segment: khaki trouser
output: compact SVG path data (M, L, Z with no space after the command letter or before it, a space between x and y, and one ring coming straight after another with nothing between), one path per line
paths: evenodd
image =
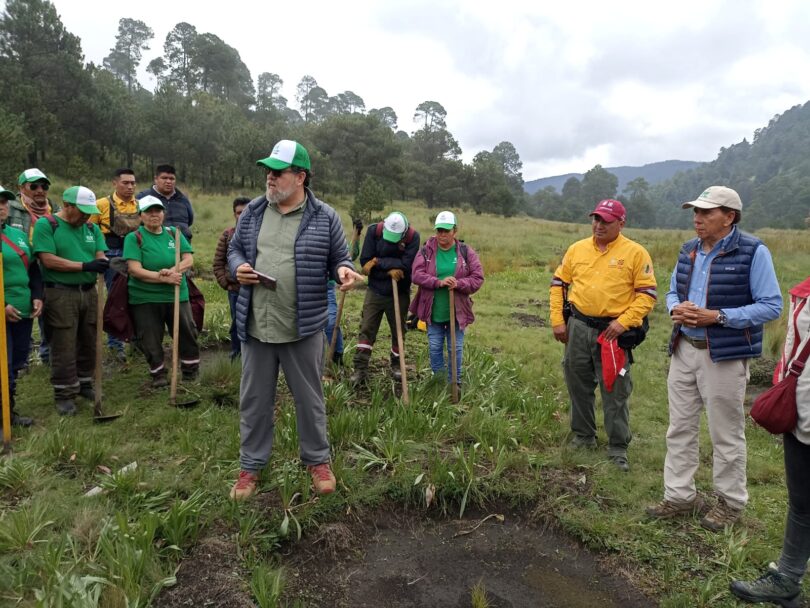
M699 434L701 413L705 405L713 451L713 486L716 493L724 498L731 508L741 509L747 504L745 416L743 408L748 372L748 359L740 359L712 362L707 349L698 349L681 338L671 360L668 378L669 416L670 422L666 437L667 449L664 472L665 500L680 503L693 501L697 493L694 478L699 462Z
M626 375L616 377L612 392L608 392L604 384L601 359L601 345L596 341L601 331L590 327L580 320L570 317L568 324L568 341L566 345L563 366L566 384L571 402L571 430L578 438L586 440L596 439L595 390L599 385L604 415L604 424L609 443L608 451L611 456L626 456L627 448L632 438L629 423L629 409L628 402L633 386L628 362Z
M50 347L51 382L53 386L56 400L68 400L78 395L81 384L92 385L96 356L97 292L94 286L87 290L46 287L45 292L44 324L46 337Z

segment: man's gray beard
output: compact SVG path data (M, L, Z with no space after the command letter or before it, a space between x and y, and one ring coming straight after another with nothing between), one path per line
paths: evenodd
M271 194L269 186L266 190L266 198L270 204L277 204L286 200L295 192L294 187L287 191L284 191L276 189L275 193Z

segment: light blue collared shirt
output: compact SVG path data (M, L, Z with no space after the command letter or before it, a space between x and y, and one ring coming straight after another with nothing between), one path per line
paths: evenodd
M781 313L783 303L770 252L762 243L756 250L753 256L750 271L750 286L753 303L742 307L720 309L726 314L728 320L726 327L741 329L763 324L768 321L778 318ZM731 232L717 243L709 253L705 253L702 248L702 242L698 242L687 299L700 307L706 307L708 280L712 261L733 237L738 229L735 225ZM681 302L677 293L677 264L671 276L669 292L665 295L668 312ZM694 339L706 339L706 328L689 328L681 326L681 332Z

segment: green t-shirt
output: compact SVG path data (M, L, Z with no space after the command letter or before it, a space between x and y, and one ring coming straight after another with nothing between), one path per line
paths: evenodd
M431 318L432 322L440 323L449 322L450 318L449 295L449 289L445 287L434 290L434 298L432 307ZM454 246L447 251L437 248L436 259L436 264L437 278L441 280L454 275L457 262L457 256L456 247Z
M125 236L122 257L127 260L138 260L145 270L158 271L162 269L173 268L175 264L175 252L174 229L163 228L160 234L153 234L142 226L136 231ZM174 286L166 283L151 283L140 280L130 275L128 281L129 304L160 303L174 303ZM189 300L187 282L184 274L180 287L180 301L184 302ZM180 240L180 253L193 253L191 246L181 231ZM142 245L138 243L137 233L142 236Z
M3 240L2 247L5 304L14 306L24 318L29 317L32 311L31 295L28 270L23 262L22 257ZM5 226L2 231L4 236L8 239L27 256L29 264L34 262L29 244L24 232L10 226Z
M94 224L83 224L77 227L70 224L57 216L53 216L57 223L57 227L52 227L47 217L41 218L35 223L33 233L33 249L35 254L44 253L49 253L67 260L77 262L89 262L95 259L97 251L103 252L107 250L106 242L98 226ZM69 272L50 270L42 265L43 281L74 285L95 283L98 274L94 272Z

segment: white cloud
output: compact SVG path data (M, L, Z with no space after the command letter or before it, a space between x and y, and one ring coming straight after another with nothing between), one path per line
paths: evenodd
M265 70L279 74L286 81L283 93L294 106L296 84L305 73L314 76L330 95L350 89L364 98L367 107L393 106L398 115L400 128L412 132L414 107L426 99L440 102L448 110L448 126L461 144L466 159L507 139L520 152L527 180L554 172L585 171L594 165L639 164L667 159L710 160L719 149L750 135L777 113L810 99L810 82L801 77L810 69L810 43L807 34L810 5L799 0L683 0L677 3L654 3L638 0L616 2L526 3L521 0L420 0L379 3L372 0L312 1L296 9L241 0L210 6L196 2L54 0L67 28L81 37L87 60L99 63L113 45L119 17L139 18L155 30L155 38L143 64L161 53L165 36L178 21L187 21L203 32L212 32L238 50L254 77Z

